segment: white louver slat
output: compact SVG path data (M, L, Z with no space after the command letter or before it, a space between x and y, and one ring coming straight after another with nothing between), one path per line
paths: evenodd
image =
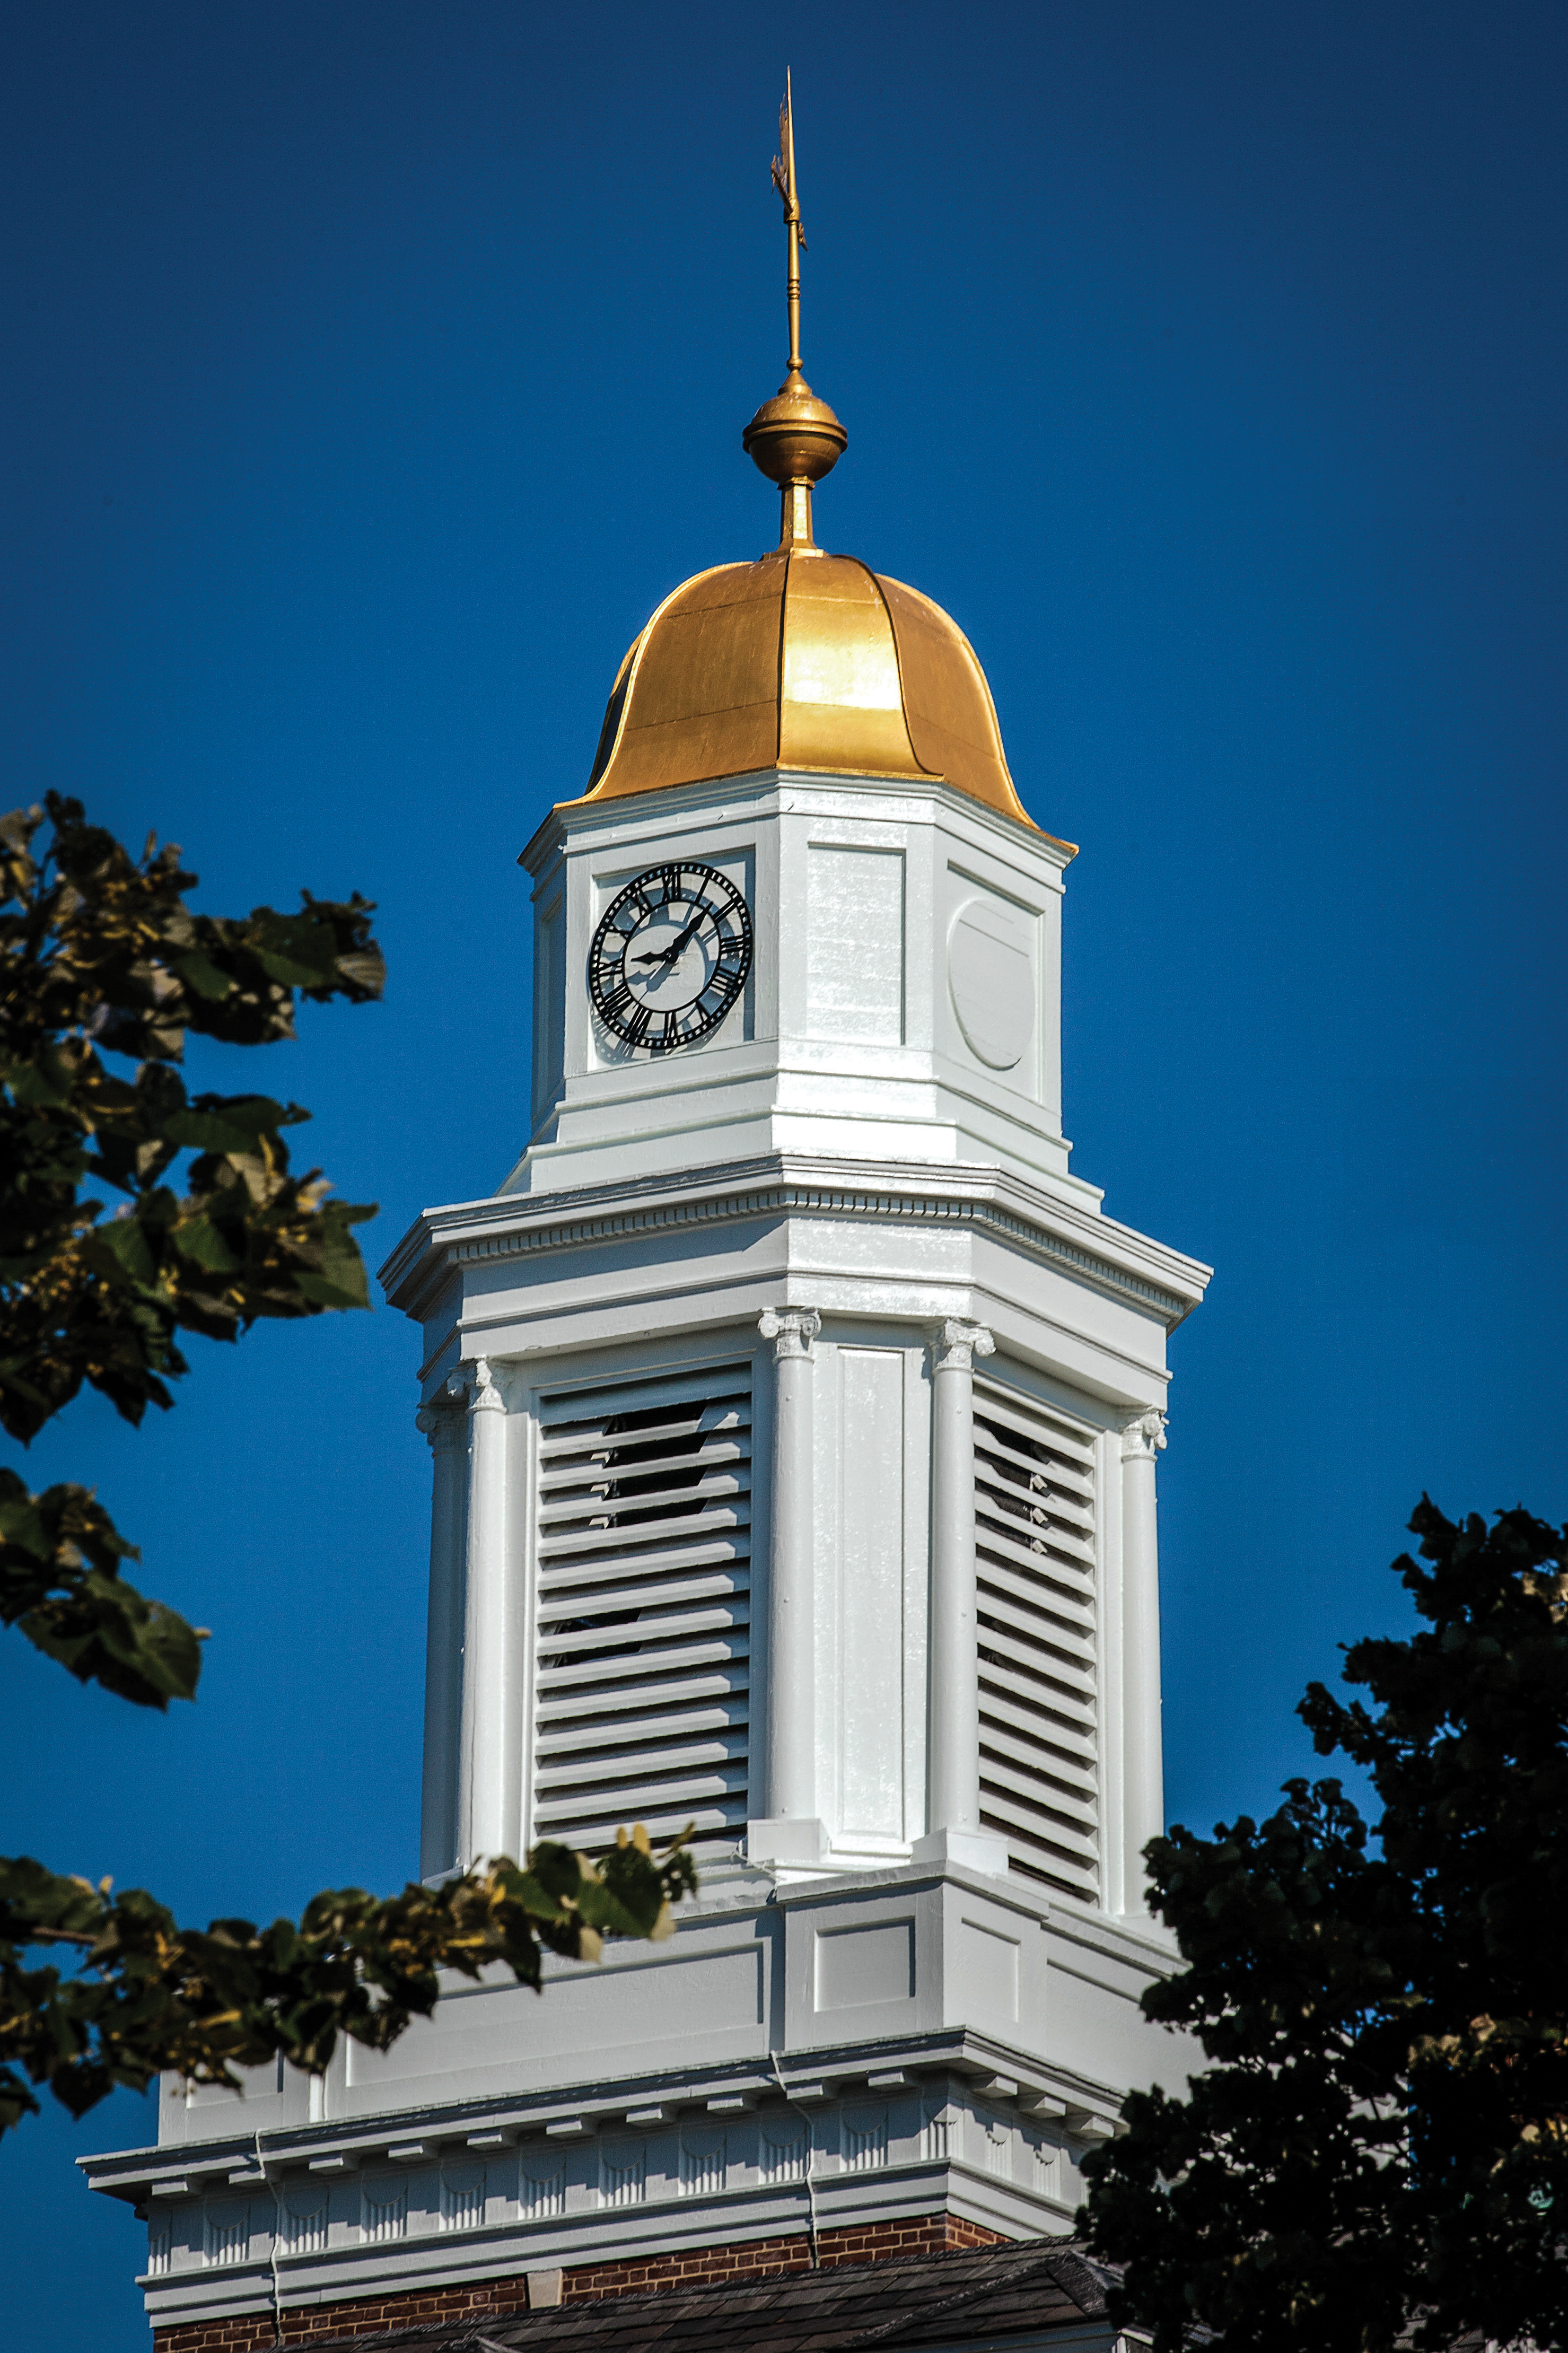
M617 1826L642 1820L657 1842L694 1823L699 1845L740 1841L748 1814L750 1400L749 1367L553 1395L541 1405L537 1681L533 1834L592 1851L613 1842Z
M1090 1437L1031 1402L976 1379L974 1399L982 1819L1006 1839L1013 1869L1080 1899L1097 1900L1098 1840L1093 1452Z

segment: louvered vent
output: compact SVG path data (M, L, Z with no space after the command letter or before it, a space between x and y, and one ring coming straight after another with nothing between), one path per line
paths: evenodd
M699 1843L732 1843L743 1838L748 1805L751 1402L749 1368L742 1366L700 1376L555 1395L542 1405L534 1834L592 1851L613 1841L617 1825L644 1821L656 1841L695 1823Z
M974 1400L982 1815L986 1826L1006 1838L1013 1869L1080 1899L1096 1901L1098 1864L1093 1454L1088 1436L1013 1393L976 1380Z

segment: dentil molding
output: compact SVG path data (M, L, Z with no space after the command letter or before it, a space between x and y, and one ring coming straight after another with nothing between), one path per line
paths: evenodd
M808 1164L779 1156L763 1161L549 1194L500 1196L424 1213L381 1269L380 1279L391 1302L417 1317L423 1298L453 1270L701 1226L791 1213L901 1225L965 1226L1000 1240L1151 1313L1171 1330L1198 1303L1209 1279L1209 1268L1120 1225L1029 1187L996 1168L921 1169L919 1183L907 1183L896 1164L833 1162L831 1180Z

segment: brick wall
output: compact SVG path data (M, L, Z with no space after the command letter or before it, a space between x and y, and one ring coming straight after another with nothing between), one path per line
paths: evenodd
M282 2310L281 2342L292 2346L503 2314L527 2307L527 2282L520 2276L461 2288L409 2292L360 2301ZM563 2301L571 2302L809 2268L811 2249L805 2236L741 2242L670 2255L567 2269L563 2281ZM945 2212L902 2221L825 2231L819 2236L818 2255L823 2265L873 2262L885 2257L1003 2244L1002 2235ZM154 2353L268 2353L278 2341L270 2312L163 2328L154 2333Z
M807 2269L810 2263L809 2242L804 2236L743 2242L693 2251L683 2254L583 2267L564 2274L563 2301L568 2301L731 2279L765 2273ZM817 2245L822 2264L872 2262L884 2257L1004 2243L999 2234L947 2213L898 2221L822 2232Z

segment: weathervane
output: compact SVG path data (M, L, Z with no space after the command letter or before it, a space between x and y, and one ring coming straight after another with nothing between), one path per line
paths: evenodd
M847 435L829 406L816 396L803 376L800 350L800 252L805 248L796 181L791 79L786 69L786 87L779 115L779 153L772 162L772 179L782 201L788 241L787 286L789 354L786 376L776 396L759 409L742 434L742 447L765 476L778 483L782 491L781 550L816 553L812 536L812 487L830 471L847 445Z
M800 251L808 249L804 233L796 184L790 72L786 68L786 86L779 114L779 152L772 162L772 179L784 205L784 216L788 235L787 300L789 332L789 373L800 374Z

